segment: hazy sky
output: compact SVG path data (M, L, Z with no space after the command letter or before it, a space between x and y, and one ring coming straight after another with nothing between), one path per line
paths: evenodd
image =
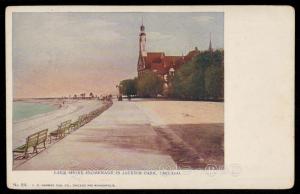
M163 51L168 55L178 55L185 54L196 46L201 50L207 49L209 44L209 33L212 33L213 48L223 48L223 13L13 13L13 94L15 98L26 97L51 97L72 95L85 92L89 94L90 90L96 94L116 93L116 85L121 79L132 78L137 75L136 67L138 58L138 38L142 17L144 22L147 38L146 51Z

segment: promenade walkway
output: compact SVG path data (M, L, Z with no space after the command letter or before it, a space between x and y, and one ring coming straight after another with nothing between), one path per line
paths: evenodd
M114 102L113 106L89 123L55 144L45 150L33 158L15 168L15 170L57 170L61 169L66 170L102 170L106 169L121 170L133 170L168 169L175 169L176 165L171 156L163 151L167 144L164 139L159 136L152 127L148 118L140 108L135 103L126 101Z

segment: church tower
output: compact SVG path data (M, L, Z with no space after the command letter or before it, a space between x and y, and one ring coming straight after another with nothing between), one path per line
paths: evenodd
M145 28L143 24L143 20L142 22L142 25L140 27L139 42L139 47L140 53L142 56L146 56L147 55L146 50L146 37Z
M210 36L209 47L209 51L212 52L213 51L211 39L211 34L210 32Z
M140 77L143 71L146 67L145 61L145 57L147 57L146 46L146 39L145 26L143 24L143 19L142 21L142 25L140 26L139 43L139 57L137 66L138 76Z

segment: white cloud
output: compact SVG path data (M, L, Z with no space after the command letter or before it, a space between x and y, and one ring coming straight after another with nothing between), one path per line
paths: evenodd
M211 23L213 20L214 22L214 17L210 16L196 16L192 18L197 22L202 24Z

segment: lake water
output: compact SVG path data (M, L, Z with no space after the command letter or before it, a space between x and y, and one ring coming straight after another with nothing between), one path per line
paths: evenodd
M45 104L41 103L23 102L19 101L15 101L14 103L13 101L13 122L17 121L34 116L40 114L46 113L57 109L57 107L53 105Z

